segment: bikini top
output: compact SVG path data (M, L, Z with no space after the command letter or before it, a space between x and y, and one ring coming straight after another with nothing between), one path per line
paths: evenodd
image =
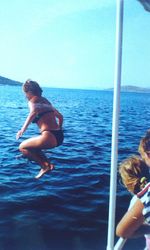
M41 117L47 113L55 112L52 110L47 110L49 111L45 111L40 113L36 115L32 122L33 123L37 123L41 118Z

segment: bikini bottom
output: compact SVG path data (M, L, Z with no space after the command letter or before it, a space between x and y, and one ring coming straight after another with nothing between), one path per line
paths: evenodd
M57 146L58 146L62 144L64 139L64 135L63 130L43 130L45 131L41 131L43 132L47 131L52 133L55 137L57 142Z

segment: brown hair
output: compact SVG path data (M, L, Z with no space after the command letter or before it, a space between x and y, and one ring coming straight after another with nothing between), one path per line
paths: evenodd
M27 92L31 92L33 94L37 96L41 96L42 92L42 90L38 83L35 81L33 81L29 79L23 84L23 91L27 93Z
M121 176L122 181L125 187L132 193L136 194L142 190L149 179L150 177L148 167L142 159L137 156L133 156L125 160L120 164L119 168L119 172Z
M142 138L140 142L138 150L141 155L141 156L145 161L145 153L150 152L150 131L149 129L146 133L145 137Z

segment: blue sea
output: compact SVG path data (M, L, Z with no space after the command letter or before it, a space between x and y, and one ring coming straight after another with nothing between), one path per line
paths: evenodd
M31 124L25 134L17 141L15 137L17 132L21 127L28 113L27 101L24 96L20 86L14 86L0 85L0 101L1 105L0 120L0 143L1 141L0 153L0 250L101 250L106 249L107 241L110 168L111 150L112 116L113 92L105 91L61 89L43 88L43 96L49 99L56 108L60 110L64 117L64 127L65 139L63 145L57 148L45 151L47 155L55 165L55 169L38 180L34 178L39 170L39 166L34 163L22 158L18 158L19 153L18 148L20 142L25 139L39 134L39 130L35 124ZM119 161L137 152L140 139L150 127L150 94L121 92L121 99L119 133ZM125 189L118 182L117 193L116 224L127 208L131 197ZM124 249L133 249L133 246L140 250L144 245L142 237L140 240L129 240Z

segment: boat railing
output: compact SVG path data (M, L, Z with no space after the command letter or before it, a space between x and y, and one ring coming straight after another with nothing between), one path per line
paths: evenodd
M121 238L120 237L114 247L114 250L122 250L122 249L125 244L127 240L128 239Z

